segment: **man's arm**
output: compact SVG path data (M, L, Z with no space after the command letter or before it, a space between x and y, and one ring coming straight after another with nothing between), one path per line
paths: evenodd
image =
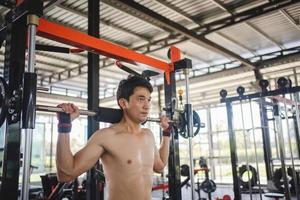
M169 120L167 117L163 116L161 119L161 126L163 131L163 135L159 150L158 151L155 145L155 160L153 170L158 173L161 173L166 165L168 161L169 154L169 150L170 136L172 129L171 125L169 124Z
M103 134L98 131L91 137L86 146L74 155L72 153L70 149L70 135L72 125L71 122L79 116L79 109L73 104L67 103L64 103L57 106L61 107L65 113L58 113L58 135L56 157L57 173L59 181L67 182L72 180L95 165L98 160L104 151L103 147L99 143Z
M85 147L78 152L74 156L70 149L69 134L59 134L58 136L56 156L57 170L58 180L62 182L67 182L71 181L94 166L101 156L104 151L103 147L102 147L95 142L96 138L101 134L103 134L95 132Z
M169 150L170 137L164 136L163 136L159 150L155 147L155 161L153 170L158 173L162 173L164 168L168 162Z

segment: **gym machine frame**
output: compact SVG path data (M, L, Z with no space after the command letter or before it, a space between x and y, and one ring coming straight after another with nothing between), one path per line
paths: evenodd
M15 9L16 15L12 15L12 11L9 12L10 20L6 27L7 35L6 39L5 60L4 77L9 86L9 96L12 97L18 95L15 104L17 108L14 113L9 113L7 117L6 140L5 152L3 166L3 176L0 194L4 199L18 199L18 181L20 165L20 142L21 128L26 128L26 144L24 154L23 173L22 199L28 199L29 179L30 152L32 137L32 131L34 127L35 120L36 82L36 75L34 72L35 56L35 30L37 35L46 38L82 49L95 54L99 54L119 60L135 64L140 63L161 70L165 75L165 104L170 106L172 101L176 96L175 67L175 63L180 61L180 51L176 48L171 48L170 53L171 63L167 63L162 61L136 52L114 44L48 21L38 17L42 16L42 1L32 0L19 0ZM179 152L178 134L174 133L171 140L169 162L169 189L171 199L181 200L181 190L177 190L180 185ZM23 80L28 81L24 72L26 43L26 19L27 15L35 18L39 18L38 23L32 23L28 20L29 45L29 55L28 72L29 76L35 77L30 84L30 88L24 88L23 97L20 91ZM187 113L188 122L189 142L191 142L192 110L189 102L188 91L187 87ZM173 115L172 110L167 110L167 115L172 121ZM189 170L193 171L193 162ZM188 85L188 78L186 72L186 82ZM190 143L190 154L192 152ZM21 115L23 119L20 123ZM26 89L30 92L25 93ZM194 194L191 198L194 199Z
M221 99L220 102L222 103L226 103L227 116L228 122L228 128L230 144L230 149L232 169L234 192L234 196L236 200L241 200L241 193L238 176L237 169L237 155L236 146L235 133L233 129L233 121L232 102L245 100L249 100L257 98L261 98L260 99L263 104L265 101L264 97L268 97L273 96L289 94L295 94L300 91L300 86L290 87L286 87L287 83L283 86L278 89L271 91L266 91L269 83L265 80L260 80L259 84L262 90L261 92L254 93L246 95L244 93L245 89L240 86L237 88L238 96L231 97L227 97L227 91L223 89L220 92ZM287 178L288 177L284 177L285 181L285 197L289 200L291 199L291 195L288 186L287 182ZM261 114L261 118L262 125L265 125L266 115L264 106L260 104ZM285 169L283 146L282 141L280 143L281 157L281 161L283 167L284 165L283 174L286 176ZM278 113L278 106L276 103L275 108L274 115L277 121L281 120ZM278 126L279 135L280 139L283 140L281 122ZM269 151L269 152L264 152L265 154L270 152L270 148L269 150L264 147L264 151ZM296 189L297 200L299 197L297 189ZM267 142L269 145L269 141L268 141L264 141L264 145ZM262 130L263 131L266 127L263 127ZM268 169L266 165L266 171ZM268 175L268 170L266 174Z

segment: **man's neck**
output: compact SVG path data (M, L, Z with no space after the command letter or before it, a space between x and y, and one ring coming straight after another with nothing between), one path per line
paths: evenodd
M135 122L131 120L127 117L123 117L121 121L120 120L120 125L124 126L127 130L129 132L134 134L136 133L140 133L141 129L140 123L136 122Z

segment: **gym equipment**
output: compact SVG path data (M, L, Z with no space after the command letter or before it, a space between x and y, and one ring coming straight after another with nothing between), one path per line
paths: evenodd
M247 166L248 165L241 165L243 166L239 167L239 174L240 174L239 178L241 186L244 189L249 189L249 183L250 181L250 186L253 187L258 184L257 183L258 178L256 169L252 166L251 165ZM249 173L249 172L251 173L251 177L249 181L244 181L243 178L244 173L247 173L245 172Z
M248 180L246 184L248 185L247 189L249 189L250 197L251 200L252 200L252 190L250 174L250 169L248 153L248 144L246 138L245 123L244 119L243 104L242 100L240 100L240 106L242 122L243 137L244 141L245 153L246 159L246 163L245 168L246 166L246 171L244 172L247 172ZM243 96L246 89L241 86L240 85L237 89L237 92L239 96ZM243 178L244 177L240 176L241 180L243 180Z
M284 199L282 198L284 198L284 194L276 193L265 193L264 195L265 197L274 198L274 200Z
M119 109L114 109L102 107L99 107L97 111L81 110L79 111L81 115L94 116L95 120L103 122L111 123L115 123L120 121L122 117L122 111ZM7 116L7 112L14 113L16 109L15 106L15 97L8 98L8 87L6 82L1 76L0 79L0 127L4 122ZM178 120L171 120L174 126L178 128L180 135L185 138L189 138L186 133L187 131L187 117L186 112L181 112L179 116L180 116ZM192 136L196 136L199 132L201 127L201 122L200 117L196 111L193 111L193 126L195 129ZM36 111L55 112L63 112L62 108L40 105L36 105ZM148 117L146 121L155 122L160 122L160 118L152 118Z
M199 160L199 166L202 168L207 168L208 166L207 167L207 162L206 158L205 158L201 156Z
M300 177L299 174L300 176L299 172L295 171L292 167L288 167L287 170L288 181L289 189L291 193L296 194L296 186L295 182L294 173L296 174L296 180L297 178L299 182ZM275 170L274 175L272 180L273 180L275 186L278 190L280 193L284 193L285 189L284 187L284 183L282 171L282 168L279 168Z
M231 200L231 197L228 195L224 195L223 198L216 198L216 200Z
M115 63L117 67L118 67L128 73L131 74L135 75L140 76L148 80L149 82L150 78L150 77L159 75L159 73L151 70L145 70L140 74L137 72L131 69L123 64L119 61L116 61Z
M181 176L188 177L190 175L189 170L189 166L186 164L184 164L180 166L181 171L180 169L181 175Z
M287 172L289 176L292 176L293 180L291 184L294 185L294 188L293 193L294 191L298 200L300 199L299 195L299 191L298 188L296 190L295 187L296 186L298 187L298 180L295 168L295 164L294 160L293 149L291 141L291 135L290 131L287 131L288 139L288 144L291 156L291 159L292 167L290 171L291 172L290 175L288 170ZM288 116L287 102L285 97L283 100L284 107L284 111L285 119L287 130L290 130L290 126ZM286 87L291 87L292 85L292 83L290 79L287 79ZM295 109L299 109L297 104Z
M256 136L254 124L253 110L252 105L252 100L250 99L249 101L250 109L251 125L252 129L251 127L253 137L254 145L255 160L257 172L256 175L258 182L259 191L260 199L260 200L264 199L262 197L262 191L260 179L259 174L259 167L258 163L257 154ZM267 80L267 82L263 81L261 82L260 80L261 89L262 87L262 92L267 91L268 84L269 84ZM260 97L259 102L261 107L264 106L260 104L262 104L262 100ZM265 116L261 113L262 118ZM254 175L254 173L252 173L252 178ZM264 121L264 119L261 120Z
M208 193L210 198L208 199L211 199L210 194L211 196L211 193L216 191L216 187L217 187L214 181L210 179L209 178L209 173L208 175L209 170L206 168L201 168L199 169L194 169L194 174L198 173L200 171L204 171L205 173L205 180L201 183L200 183L198 178L198 181L196 183L197 187L195 190L198 194L198 195L201 200L200 194L200 190L202 190L206 193ZM190 175L190 169L188 165L186 164L182 164L180 168L181 176L187 177L187 179L181 183L185 185L189 181Z
M28 199L29 195L30 170L31 159L32 139L33 135L33 131L35 124L35 115L36 113L31 110L35 108L36 100L36 95L37 75L35 72L35 55L36 35L36 31L39 19L39 15L31 14L27 16L28 34L29 39L28 56L27 72L24 73L23 81L24 86L23 101L24 105L27 105L26 109L22 109L22 125L25 130L25 137L23 165L22 187L21 194L21 199L24 200Z
M201 184L200 188L206 193L211 193L216 191L216 185L214 181L209 179L205 179Z
M180 135L185 138L188 138L187 131L187 125L186 127L187 121L187 117L186 112L180 112L179 116L178 125L178 131L179 135ZM196 111L193 111L193 133L192 137L194 137L199 133L201 126L201 122L200 117Z

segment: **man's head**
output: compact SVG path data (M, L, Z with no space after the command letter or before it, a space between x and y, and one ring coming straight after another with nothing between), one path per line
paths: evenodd
M135 88L140 87L146 88L151 94L153 92L153 88L149 81L144 78L140 76L130 76L126 79L121 80L118 87L116 96L117 96L118 105L121 107L119 103L119 100L122 98L127 99L125 100L129 101L131 95L133 95Z
M117 96L118 104L122 110L123 112L123 117L128 118L133 121L137 123L141 123L147 120L147 117L150 111L151 105L151 94L153 90L152 86L151 85L147 80L142 77L138 76L132 76L125 79L127 80L122 80L119 84L119 86L117 92Z

